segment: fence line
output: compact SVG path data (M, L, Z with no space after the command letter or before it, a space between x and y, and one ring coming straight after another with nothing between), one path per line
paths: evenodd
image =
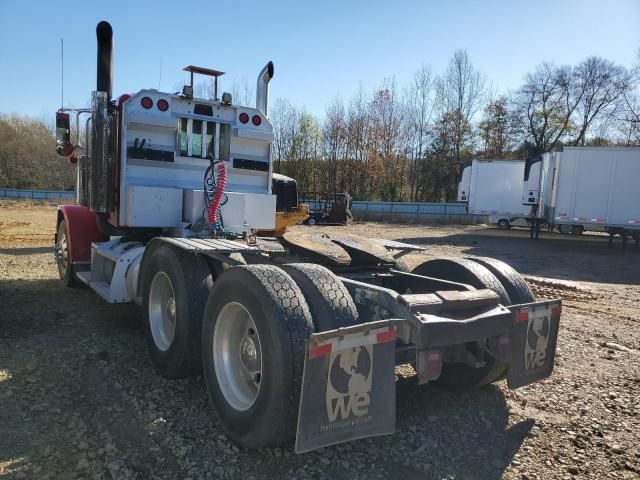
M354 215L357 213L367 213L390 214L404 216L468 216L466 205L458 203L438 203L416 202L393 202L371 201L353 201L352 208Z
M458 203L397 202L369 201L352 201L352 211L356 220L382 220L387 221L392 220L420 222L438 221L460 223L476 223L483 218L467 214L466 205ZM74 191L55 191L33 190L0 188L0 198L50 200L75 199L76 195Z
M353 201L351 209L355 220L394 221L420 223L438 222L451 223L475 223L482 222L485 218L468 214L466 205L459 203L400 202L369 201ZM307 202L312 209L321 208L322 202L312 200Z
M58 200L63 199L75 199L76 195L75 191L56 191L34 190L16 189L0 188L0 198L30 199L43 200L54 199Z

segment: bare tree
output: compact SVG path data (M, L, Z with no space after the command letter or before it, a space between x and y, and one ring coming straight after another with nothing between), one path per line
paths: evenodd
M616 110L624 106L624 99L632 84L632 76L624 67L616 65L612 62L599 57L589 57L578 65L574 70L574 90L573 95L578 99L575 111L575 121L576 135L572 145L584 145L588 130L597 120L605 120L615 114Z
M582 98L574 93L581 89L572 89L572 67L557 67L549 63L543 63L532 73L528 73L525 77L525 84L511 97L513 113L522 136L522 141L531 143L534 154L547 151L565 137L570 126L571 117Z
M53 123L16 115L8 116L0 115L0 164L0 187L38 189L65 190L75 188L76 169L64 158L55 153L55 138Z
M484 154L489 158L505 158L511 149L512 141L512 121L508 111L508 100L506 96L501 96L486 105L483 118L479 125L480 134L483 141L483 146Z
M340 97L336 97L334 101L328 108L326 112L323 129L325 144L325 157L327 164L327 185L326 189L334 192L345 189L344 175L340 175L339 162L346 157L346 147L347 131L345 107Z
M430 125L434 108L434 79L430 68L423 64L415 73L409 86L405 92L404 106L406 114L407 141L408 145L407 152L411 160L409 175L410 200L414 202L419 195L420 186L418 182L420 171L425 165L425 159L430 140Z
M278 98L275 101L270 113L270 118L272 122L274 130L274 137L273 148L275 164L274 166L276 171L280 172L282 167L282 162L293 159L295 154L294 149L294 140L297 133L298 123L298 113L291 103L287 99Z
M453 136L453 155L451 159L453 163L448 182L455 185L460 172L461 153L470 139L472 133L471 129L474 118L484 103L487 93L487 83L483 75L475 69L466 50L457 50L452 57L444 74L438 81L438 103L440 107L440 115L442 119L446 113Z
M232 85L231 92L234 105L247 106L255 106L255 89L251 86L246 77L243 77L242 81L234 80Z
M438 79L438 99L442 111L459 111L465 121L470 122L483 105L487 91L487 82L483 75L475 69L466 50L456 50L453 55L443 76Z

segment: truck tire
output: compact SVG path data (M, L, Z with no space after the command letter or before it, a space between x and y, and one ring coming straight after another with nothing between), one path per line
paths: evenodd
M497 224L499 229L504 230L509 230L511 227L509 220L505 219L500 219Z
M570 225L565 224L561 224L557 226L558 232L562 234L571 234L572 230L572 226Z
M345 286L336 275L324 266L314 264L296 263L283 265L280 267L289 274L300 288L309 307L316 332L321 332L358 324L358 313L354 302Z
M430 260L419 265L414 269L413 273L440 278L447 280L468 284L476 288L487 288L492 290L500 296L503 305L511 305L511 300L506 290L498 278L485 267L468 259L439 259ZM481 387L491 383L501 378L508 368L507 364L485 353L485 365L477 369L465 364L444 363L440 377L436 382L441 385L456 390L467 390Z
M413 269L412 273L428 276L461 283L467 284L479 289L487 288L492 290L500 297L501 301L504 305L511 305L511 300L507 292L500 281L485 267L468 259L443 258L439 259L427 260Z
M394 268L399 271L405 272L407 273L411 273L412 269L410 268L409 264L404 257L405 256L402 256L398 258L397 257L396 262Z
M300 289L291 276L277 266L265 264L231 267L219 277L209 296L205 309L202 337L203 368L208 394L221 422L232 439L242 447L253 449L278 445L293 438L295 434L303 372L306 340L314 329L311 313Z
M529 286L523 277L514 269L506 263L496 259L487 257L469 257L468 259L481 265L488 269L500 281L510 297L511 303L508 305L513 305L532 302L535 302L535 297Z
M151 252L151 256L144 261L144 268L141 273L143 302L144 328L152 364L157 373L166 378L179 378L199 374L201 370L201 332L204 307L213 282L211 272L205 259L176 249L168 245L162 245Z
M65 287L72 287L77 285L74 269L69 255L68 246L68 233L65 220L62 220L59 225L56 236L56 243L55 248L56 260L59 276Z

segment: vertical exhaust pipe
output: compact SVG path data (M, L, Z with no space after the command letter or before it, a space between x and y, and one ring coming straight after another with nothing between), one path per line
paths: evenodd
M274 71L274 67L273 62L269 61L265 67L260 72L257 79L256 96L256 108L260 110L268 118L268 84L273 77Z
M113 54L113 34L111 25L107 21L102 21L96 26L97 44L97 77L96 90L100 92L106 92L107 96L107 102L110 102L112 97L112 76Z

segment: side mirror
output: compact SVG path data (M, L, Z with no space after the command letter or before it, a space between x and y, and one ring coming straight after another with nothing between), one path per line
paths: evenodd
M72 154L74 149L72 142L71 144L70 121L70 117L68 113L60 112L56 112L56 152L62 156L68 156Z

